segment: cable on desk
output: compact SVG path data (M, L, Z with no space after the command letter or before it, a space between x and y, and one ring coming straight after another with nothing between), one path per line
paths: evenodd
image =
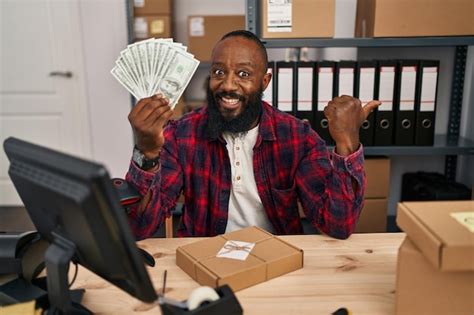
M78 273L78 264L76 263L74 263L75 267L75 270L73 278L69 284L68 287L70 288L75 281Z

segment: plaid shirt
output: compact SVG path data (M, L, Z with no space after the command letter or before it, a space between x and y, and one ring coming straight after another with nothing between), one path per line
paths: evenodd
M344 158L334 153L330 154L323 140L313 131L309 125L264 103L256 144L253 150L253 165L258 192L267 215L277 234L299 234L303 232L297 205L297 198L301 202L306 216L314 226L324 233L337 238L348 238L353 231L362 207L365 188L365 175L363 167L363 148ZM132 162L125 179L134 186L143 196L151 189L150 201L145 209L132 208L129 217L132 230L139 240L153 235L166 216L170 216L180 194L184 193L185 200L181 225L178 231L178 236L214 236L225 232L227 222L229 198L231 190L231 167L225 142L222 137L210 138L207 133L206 124L208 117L207 107L186 115L179 120L170 122L165 129L164 134L166 140L161 155L161 169L155 174L142 171ZM353 191L352 178L357 182L357 191Z

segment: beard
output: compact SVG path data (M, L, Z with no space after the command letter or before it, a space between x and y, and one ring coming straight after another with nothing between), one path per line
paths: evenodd
M255 122L259 120L262 110L262 102L263 90L261 88L256 92L249 95L246 102L244 96L236 93L217 92L214 96L208 85L207 90L207 95L208 111L209 115L207 125L207 129L208 135L212 138L217 138L223 132L239 133L247 131L251 129ZM225 117L220 111L217 102L217 98L223 98L221 97L238 98L241 102L243 107L243 111L235 117L229 118Z

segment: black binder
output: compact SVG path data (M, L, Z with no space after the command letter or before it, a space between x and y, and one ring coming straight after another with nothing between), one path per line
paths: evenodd
M265 101L271 105L275 104L275 102L274 98L275 92L274 93L275 87L274 82L276 81L275 78L275 62L271 60L268 64L267 73L270 73L272 76L271 80L265 91L263 92L263 96L262 100Z
M417 79L416 108L416 118L415 141L415 145L433 145L434 141L434 132L435 122L436 104L437 86L439 70L439 61L435 60L421 60L419 63L419 69Z
M314 130L314 116L313 105L316 102L313 102L315 94L314 83L315 62L297 62L296 69L296 113L296 117L309 122Z
M397 79L397 61L393 60L382 60L378 62L378 72L376 84L377 89L376 93L377 97L382 103L375 113L375 120L374 145L379 146L389 146L393 144L394 118L394 105L397 88L398 77Z
M280 61L276 63L276 85L275 96L276 100L274 105L280 110L288 113L294 115L295 113L295 108L294 104L295 100L294 93L295 88L294 86L296 81L294 80L296 64L295 62L288 62Z
M331 145L335 143L330 136L328 126L328 122L324 114L324 109L328 103L333 99L335 90L334 89L335 71L336 63L332 61L321 61L316 63L315 87L316 91L316 108L317 108L315 120L315 129L319 136L326 141L326 144Z
M414 60L399 60L398 65L399 82L397 92L397 96L395 104L395 130L394 145L414 145L415 125L415 104L416 86L418 67L418 61Z
M349 61L343 60L336 63L334 95L337 96L346 95L353 96L355 95L356 77L356 67L357 63L354 61Z
M371 101L377 98L376 93L377 71L377 65L376 61L360 61L357 63L355 97L359 98L362 104L362 106ZM376 110L368 115L367 119L363 123L359 131L360 142L365 146L370 146L374 144L374 130Z

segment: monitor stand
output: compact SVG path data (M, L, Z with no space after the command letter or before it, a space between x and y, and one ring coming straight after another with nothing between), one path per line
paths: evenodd
M47 288L50 307L46 314L51 315L61 315L65 314L78 315L94 314L92 312L80 304L85 289L75 290L69 290L68 275L69 265L75 254L76 248L75 244L53 232L55 239L47 249L45 255L45 261L47 272Z

